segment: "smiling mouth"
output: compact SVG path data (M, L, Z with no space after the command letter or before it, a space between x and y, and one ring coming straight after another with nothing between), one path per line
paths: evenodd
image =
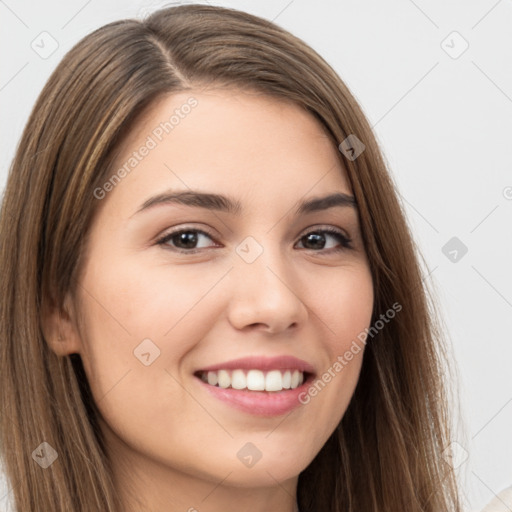
M232 389L245 391L278 392L295 389L303 384L313 374L296 369L271 370L265 371L257 369L236 369L232 370L228 369L219 369L221 370L198 371L193 375L211 386L226 389Z

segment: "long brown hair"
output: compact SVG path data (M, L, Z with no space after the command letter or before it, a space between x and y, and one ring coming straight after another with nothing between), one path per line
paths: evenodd
M332 68L304 42L269 21L232 9L202 5L186 5L159 10L144 20L121 20L95 30L69 51L53 73L36 102L21 139L9 173L1 210L0 367L1 444L17 511L51 510L64 512L121 511L119 498L96 418L97 413L78 354L58 356L50 349L41 326L41 311L48 305L62 309L67 292L74 296L90 223L100 204L93 191L110 177L117 149L139 116L162 95L210 85L247 89L295 103L321 121L336 147L350 135L355 135L366 147L356 159L339 152L358 205L362 232L374 283L373 325L395 302L403 307L398 315L368 341L358 384L344 418L313 461L299 476L297 496L301 512L443 512L460 510L456 480L442 453L451 441L446 389L442 376L448 359L429 292L422 280L419 253L413 241L398 194L371 129L358 103ZM45 470L35 463L34 451L49 449L45 442L57 452L59 458Z

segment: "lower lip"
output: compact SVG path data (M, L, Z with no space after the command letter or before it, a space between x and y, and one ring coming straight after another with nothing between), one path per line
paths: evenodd
M276 416L288 413L297 407L303 404L299 401L299 397L302 393L306 392L314 376L310 374L303 384L294 389L284 390L277 392L239 390L231 388L222 388L217 386L213 386L206 383L198 377L194 377L208 392L218 399L227 403L237 409L254 415L265 416Z

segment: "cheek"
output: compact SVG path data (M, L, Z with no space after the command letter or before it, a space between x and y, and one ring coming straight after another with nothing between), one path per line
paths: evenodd
M92 338L105 338L113 342L112 347L127 353L145 338L149 338L162 348L171 343L178 333L184 329L192 329L200 333L208 328L208 311L204 308L205 297L218 293L213 290L225 272L217 268L213 271L199 271L177 265L167 267L161 263L145 266L133 259L123 256L120 264L108 267L104 264L101 273L90 271L90 278L86 275L84 287L93 291L89 294L85 294L85 300L88 304L92 323L97 330ZM191 343L193 337L187 336ZM211 307L212 300L207 300Z
M183 359L208 332L219 316L221 286L215 288L225 273L222 269L200 272L187 269L183 266L167 267L160 265L141 265L139 261L125 256L115 259L121 263L113 265L104 259L96 257L95 261L101 261L101 265L90 266L84 275L83 284L83 316L87 330L84 334L82 359L95 397L101 398L125 378L131 381L135 378L145 380L145 386L154 386L158 368L160 374L167 369L173 373Z
M324 437L328 437L338 424L345 412L351 399L359 378L365 347L365 333L370 325L373 308L373 284L368 266L344 268L337 279L332 279L324 288L324 293L311 294L322 331L322 348L326 356L319 373L306 392L300 398L304 406L315 408L316 425L322 425Z
M324 323L325 329L329 334L327 343L329 353L339 355L341 351L345 351L370 324L373 308L373 285L371 275L367 266L344 269L343 275L336 279L330 280L325 292L317 295L317 302L319 306L320 317Z
M196 279L189 273L177 271L169 272L139 269L135 272L124 264L110 269L105 266L102 274L95 274L94 282L86 273L84 280L83 313L87 329L84 334L82 359L92 394L104 421L121 439L129 439L133 445L138 445L146 434L161 438L165 433L157 429L176 425L176 410L193 420L198 415L197 404L190 399L179 383L182 379L180 364L215 321L215 316L206 307L212 307L212 301L201 301L215 283L211 277Z

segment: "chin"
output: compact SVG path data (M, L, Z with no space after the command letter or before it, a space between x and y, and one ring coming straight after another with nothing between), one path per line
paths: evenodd
M226 468L226 474L231 473L226 483L235 487L244 487L244 488L275 485L279 482L284 482L296 478L309 464L311 460L293 458L277 457L276 456L266 457L263 455L261 459L251 467L245 467L237 461L236 467Z

